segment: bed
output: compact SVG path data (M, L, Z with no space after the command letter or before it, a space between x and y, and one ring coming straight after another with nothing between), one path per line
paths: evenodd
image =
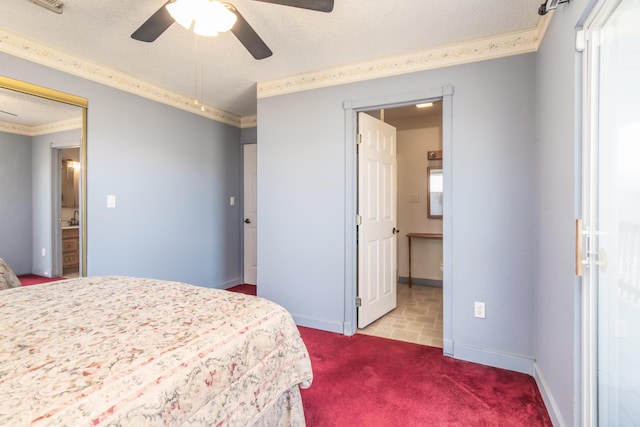
M6 289L0 292L0 426L84 426L97 425L120 426L277 426L305 424L299 388L309 387L312 380L311 364L306 348L290 315L280 306L261 298L181 283L129 277L97 277L66 280L28 287Z

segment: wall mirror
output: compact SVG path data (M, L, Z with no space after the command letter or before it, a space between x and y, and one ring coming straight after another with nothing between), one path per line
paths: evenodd
M68 208L78 208L79 206L80 168L80 163L74 159L71 158L67 159L63 159L61 169L61 206Z
M66 129L75 128L74 134L79 135L79 157L77 163L71 165L71 170L67 169L68 186L73 195L68 197L79 214L79 224L80 275L86 276L87 261L86 181L87 174L86 161L86 124L88 99L0 75L0 137L4 134L7 139L11 136L14 144L19 136L21 141L40 141L47 140L49 136ZM39 243L33 247L33 259L38 261L47 259L50 265L41 269L55 275L63 273L56 266L59 260L54 249L55 241L60 239L60 225L54 217L54 202L51 197L53 184L63 182L63 176L44 176L35 169L30 173L35 162L40 165L47 161L51 164L60 162L60 158L54 155L53 144L44 152L34 150L31 158L27 158L24 165L17 165L13 170L25 170L23 177L33 180L33 199L32 206L22 207L21 212L31 209L33 213L32 225L34 236L38 236ZM11 254L16 242L7 241L5 245L0 244L0 249ZM13 207L9 206L0 210L0 221L4 221L3 215L11 215ZM11 179L20 179L8 173L4 178L11 189ZM41 264L30 266L35 270L40 270ZM40 185L48 181L49 185Z
M442 218L443 212L443 170L441 166L436 167L427 167L427 214L428 218Z

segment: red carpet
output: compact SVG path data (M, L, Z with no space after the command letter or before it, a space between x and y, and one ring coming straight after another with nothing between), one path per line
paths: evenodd
M457 360L443 356L441 349L357 334L350 337L303 327L298 327L310 353L315 380L310 388L301 392L308 427L353 426L381 427L385 426L548 426L552 424L533 378L527 375Z
M227 289L228 291L246 294L249 295L254 295L254 297L257 293L257 289L256 285L244 284L240 284Z
M63 277L59 277L51 278L30 274L25 275L17 276L23 286L27 286L44 283L56 281L66 279Z

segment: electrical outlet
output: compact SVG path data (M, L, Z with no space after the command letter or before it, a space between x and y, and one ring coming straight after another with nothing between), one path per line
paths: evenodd
M485 303L483 302L477 302L477 300L474 304L474 314L476 318L485 318Z
M44 257L46 256L46 248L42 248L41 252L41 256Z

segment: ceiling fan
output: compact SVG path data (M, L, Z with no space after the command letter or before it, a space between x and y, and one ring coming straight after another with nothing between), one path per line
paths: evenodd
M272 55L272 52L266 44L241 14L231 3L225 2L220 3L236 17L235 22L230 30L256 60L267 58ZM153 42L176 21L168 9L172 7L171 4L176 2L176 0L169 0L139 27L131 36L133 39L146 42ZM328 13L333 10L334 0L254 0L257 1L304 9ZM216 3L211 0L209 2Z

